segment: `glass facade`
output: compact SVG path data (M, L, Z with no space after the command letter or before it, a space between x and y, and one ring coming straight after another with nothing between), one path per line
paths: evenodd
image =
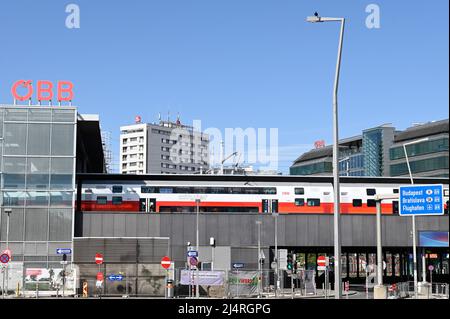
M445 151L449 150L449 138L442 138L430 141L426 141L416 144L406 145L406 150L409 157L428 154ZM404 150L403 146L401 146L390 149L390 159L393 160L405 158Z
M330 162L318 162L320 163L308 164L310 165L305 165L298 167L291 167L290 170L290 175L308 175L322 173L332 173L332 163Z
M75 165L76 127L77 113L74 107L9 106L0 108L0 163L1 245L3 250L6 246L8 216L4 209L10 210L8 239L13 261L24 262L24 267L45 267L60 266L61 257L56 254L56 248L72 248L73 222L75 191Z
M365 176L382 176L383 174L382 168L383 162L383 142L382 129L372 129L374 130L364 131L363 134L363 150L365 165Z
M442 169L449 169L449 156L441 156L438 157L414 161L410 160L410 167L413 174L415 173L424 172ZM408 174L408 168L406 162L402 163L390 165L391 176L397 176L404 175Z
M339 174L342 176L364 176L364 156L362 153L358 153L341 159L339 159Z

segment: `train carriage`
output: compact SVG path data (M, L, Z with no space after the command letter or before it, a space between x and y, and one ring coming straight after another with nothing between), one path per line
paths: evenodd
M81 193L77 198L81 203L78 210L87 211L110 211L160 213L164 212L195 212L198 204L200 212L216 212L263 213L276 212L290 214L302 213L319 214L333 214L334 204L332 177L282 176L234 176L212 175L102 175L80 174L78 178L78 189ZM380 194L397 194L401 185L410 185L410 180L405 178L378 177L374 178L356 177L341 177L340 211L344 214L376 214L375 195ZM414 184L444 184L445 209L448 213L448 178L417 178ZM382 214L398 214L398 200L389 199L382 202Z

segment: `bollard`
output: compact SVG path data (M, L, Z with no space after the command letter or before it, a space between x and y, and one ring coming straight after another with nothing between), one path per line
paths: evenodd
M86 282L83 282L83 296L84 298L88 297L88 282L84 281Z
M167 291L167 298L173 298L174 296L174 290L173 281L169 279L168 281L167 279L167 287L166 285Z

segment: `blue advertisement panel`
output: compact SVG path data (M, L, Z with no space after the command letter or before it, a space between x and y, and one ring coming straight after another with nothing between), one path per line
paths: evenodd
M419 246L422 247L449 247L449 232L433 231L420 231L419 234Z

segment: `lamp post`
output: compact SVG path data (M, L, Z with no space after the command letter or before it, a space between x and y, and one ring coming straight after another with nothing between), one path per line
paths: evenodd
M413 248L413 262L414 284L414 293L416 299L417 297L418 282L417 265L416 241L416 230L415 215L413 215L412 218L412 226ZM409 159L407 153L406 146L422 142L427 141L430 139L428 138L425 138L421 139L406 143L403 144L403 148L407 165L408 170L412 186L414 182L409 162ZM425 282L425 277L424 280Z
M339 42L336 68L333 95L333 138L334 142L333 147L333 175L334 197L334 260L335 298L339 300L342 296L341 281L341 250L340 227L340 195L339 174L338 159L339 155L338 124L338 111L337 98L339 79L342 48L345 22L345 18L340 18L320 17L316 11L314 17L307 17L307 21L312 23L323 22L340 22L341 24Z
M278 224L278 212L272 212L272 215L274 217L275 227L275 258L274 260L276 264L275 267L275 279L276 277L275 284L275 298L277 298L278 290L280 285L279 278L279 269L278 242L278 230L277 232ZM272 202L270 205L270 210L272 211Z
M257 220L256 222L258 229L258 254L257 252L258 260L258 297L261 297L261 255L260 253L261 249L261 226L262 222L261 220Z
M196 204L196 249L198 254L199 254L199 208L200 200L199 198L195 200ZM197 270L196 291L196 297L198 300L199 296L199 274L198 265L197 267L196 266ZM198 259L200 259L199 256L198 257Z
M3 293L3 297L6 295L4 294L8 295L9 279L9 263L7 263L4 271L3 278L3 289L4 289ZM10 252L9 251L9 236L10 220L10 216L12 212L12 209L10 208L5 208L4 211L7 215L7 219L6 238L6 251ZM6 290L5 287L5 276L6 278Z

